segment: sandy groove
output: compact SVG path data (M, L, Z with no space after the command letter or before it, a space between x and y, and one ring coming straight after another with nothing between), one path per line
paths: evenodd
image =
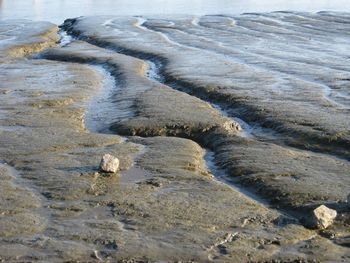
M222 235L222 237L221 238L217 238L217 241L212 241L211 245L210 243L211 241L207 242L209 243L207 247L211 252L210 256L209 254L209 259L214 259L227 253L233 255L238 253L233 253L230 251L231 247L238 243L243 242L244 238L246 234L245 230L243 230L239 229L239 234L236 233L238 232L233 232L233 234ZM146 250L150 251L151 245L148 248L143 245L149 243L146 241L151 241L151 239L144 239L140 237L142 236L139 231L135 231L136 240L141 240L142 243L139 244L138 249L139 249L138 253L142 253ZM182 187L182 191L176 192L173 200L166 200L162 205L164 210L169 209L171 203L176 203L179 198L182 194L185 194L183 189ZM130 227L137 227L137 225L138 224L131 224L126 221L125 224L121 224L117 227L121 230L122 230L120 234L123 235L128 232L130 232ZM147 207L143 207L144 204L140 201L143 199L140 199L136 204L136 209L132 209L128 210L126 208L126 213L133 213L132 211L136 212L137 213L143 211L141 212L143 213L145 209ZM116 207L120 206L120 202L117 198L117 200L110 203L107 205L112 208L111 209L113 215L118 215L118 211L120 213ZM101 254L96 248L93 255L98 259L98 258L107 259L109 251L103 250ZM157 141L162 139L153 138L155 139L148 140L150 141L145 140L144 143L149 143L151 147L157 148L158 147L166 143L168 138L164 138L163 142L160 143L160 145L153 145L151 144ZM75 253L73 248L70 252L69 250L64 252L67 256L70 253L74 254L75 259L80 257L79 252L80 253L85 253L85 248L81 248L77 247L77 250L79 253ZM269 244L266 244L268 248L264 250L266 254L265 256L262 252L261 258L267 257L268 250L269 252L270 253L277 253L278 250L273 247L273 245L272 244L269 248ZM150 163L156 160L162 156L159 153L155 152L153 153L157 158L153 158L148 160L146 159L140 161L143 162L150 162ZM167 249L172 249L164 240L162 235L161 243L164 249L165 253L167 253ZM316 237L308 233L304 239L306 243L310 242L314 242L312 241ZM138 225L142 228L142 227L147 221L147 217L143 214L142 215L142 218L143 217ZM178 209L184 207L188 208L193 207L193 204L187 204L186 202L182 204L181 205ZM65 237L69 236L69 237L74 239L74 233L72 233L72 236L67 235L67 230L65 230L61 237L65 236ZM257 241L262 243L263 244L273 241L267 239ZM247 220L243 222L242 227L243 228L247 223L249 224L251 223L251 219ZM81 224L77 224L72 226L74 226L74 232L78 230ZM184 144L179 147L182 148L186 147L186 142L184 141L179 140L182 144ZM78 157L80 155L79 151L75 153L69 153ZM259 218L256 220L262 220L262 224L266 224L266 222L264 218L260 219ZM112 244L112 247L116 244L114 240L109 244ZM190 226L189 224L189 228L188 230L189 232L191 228L197 227L195 226ZM71 221L70 223L80 223L80 220L76 220L78 221L76 222ZM228 202L234 201L229 198L225 201ZM141 139L137 139L134 141L138 142L137 141L141 142L143 140ZM95 241L97 242L96 246L100 246L98 242L101 242L97 240ZM250 260L250 261L255 260L249 256L247 260L250 258ZM207 207L202 207L205 212L208 207ZM128 240L133 240L133 238L130 239L130 236L127 236ZM157 184L156 180L155 182L151 182L155 185L157 185ZM190 195L193 190L193 187L189 192ZM291 226L292 233L294 233L293 228L293 226ZM84 237L87 241L89 235ZM160 167L156 169L164 169L164 167ZM163 218L157 218L157 220L163 220ZM147 215L146 211L146 215L151 217L152 217L152 214ZM104 191L104 189L96 189L97 190ZM144 229L151 229L153 228L147 227ZM162 252L161 251L162 255L164 258L164 252ZM231 216L229 212L229 210L227 216ZM45 243L50 243L50 241L45 241ZM147 164L151 167L152 167L152 164ZM222 198L225 199L225 195L223 195ZM231 241L236 241L238 238L238 242L233 242ZM88 219L85 223L89 223ZM37 242L41 242L40 238ZM121 249L123 249L123 245L121 245ZM157 254L158 258L161 254ZM191 212L196 213L196 210ZM226 247L228 247L223 249L222 246ZM260 258L256 255L255 254L256 258ZM193 167L191 166L188 168L190 169ZM210 218L216 220L218 220L215 218ZM232 250L235 252L237 252L237 250ZM144 187L148 186L147 185L146 183ZM93 223L97 224L99 223L95 222ZM296 241L292 241L292 243L294 242L298 242ZM243 254L237 254L243 256ZM193 145L192 141L190 144ZM195 195L192 197L195 198ZM244 246L244 243L241 244ZM253 221L256 219L252 219ZM202 224L202 220L200 224ZM100 231L98 232L102 232L104 231ZM98 235L100 234L95 233ZM210 236L213 237L214 235ZM74 167L71 168L74 169ZM143 198L143 196L140 197ZM132 214L129 215L132 216ZM233 238L230 237L233 236ZM200 258L199 255L198 258ZM163 149L166 150L168 149ZM48 166L50 165L49 163ZM200 191L199 194L201 193ZM161 194L163 193L158 193ZM172 230L174 229L169 229ZM193 235L192 238L194 237ZM181 242L183 241L182 239ZM289 242L291 241L286 241ZM103 184L102 187L103 188Z
M158 131L153 132L150 130L145 129L144 133L142 130L140 131L135 132L131 133L123 131L125 135L139 135L144 136L165 135L169 135L176 136L180 135L184 137L193 139L198 142L199 142L203 145L204 141L202 140L206 137L202 135L204 134L193 135L185 134L179 134L165 131L164 134L160 133L158 133ZM151 59L155 59L149 56L151 55L142 54L136 53L138 54L130 54L134 52L131 50L119 49L114 46L116 45L110 46L106 43L104 44L99 42L102 40L98 40L88 37L83 39L93 44L97 44L99 46L119 52L123 54L125 54L133 56L138 58ZM158 81L159 79L163 79L164 76L160 76L156 73L152 75L156 76L158 77L153 77L153 80ZM120 128L118 123L115 127L117 128L117 132L121 132ZM205 145L211 147L216 147L214 146L210 146L211 144L210 142L206 141ZM160 65L160 61L156 61L159 62L156 64ZM276 195L282 194L280 193L276 193ZM177 89L182 89L178 87L177 87ZM324 156L327 158L327 155ZM202 138L199 140L197 139ZM141 25L136 25L139 26ZM191 93L189 92L192 95Z
M220 238L217 242L213 241L214 245L208 245L210 254L209 256L210 258L216 255L220 254L220 251L219 253L217 252L218 248L216 248L220 245L228 243L229 242L222 242ZM69 54L65 57L61 55L62 56L59 55L55 57L55 59L60 59L66 61L72 60L76 62L80 60L81 64L84 60L79 59L79 56L74 57L73 54ZM161 184L164 179L159 182L157 178L153 178L153 181L149 180L140 184L143 187L147 187L147 185L156 185L154 186ZM118 206L120 201L111 201L109 205L112 207L112 213L116 216L120 216L119 213L122 213L113 207ZM91 63L96 64L97 62L102 63L103 59L103 58L99 52L98 60L93 59L93 57L90 57L86 58L85 63ZM146 140L142 143L149 144L152 146L152 141L163 140L163 144L167 142L166 138L162 139L154 138L155 139L150 138L150 140ZM103 256L107 252L105 252L101 254L98 250L94 250L94 254L96 258L100 258L104 259L107 257ZM139 161L144 164L142 165L147 167L147 162L154 162L154 160L148 160L143 156L141 156L141 160ZM128 228L132 227L132 223L129 227L127 223L124 223L122 229L125 233L129 233L130 229ZM160 154L158 148L155 148L158 150L154 152L153 151L147 150L147 152L152 152L150 153L157 155L153 158L156 160L161 157L158 155ZM121 247L121 252L119 253L124 253L128 250L128 253L132 253L133 249L132 247L126 247L123 251L123 247ZM188 168L189 171L194 171L198 169L197 165L190 165ZM143 250L137 252L139 253L143 253L147 254L152 253L152 248L148 248L147 252ZM162 158L165 158L162 156L167 156L166 151L168 151L169 150L163 149L165 152L162 151L161 154ZM95 191L100 191L102 190L98 190L98 184L94 184L93 189ZM243 196L238 195L237 197L240 198L247 199L248 202L251 202L250 199ZM158 168L157 170L153 171L154 173L158 170L163 169L166 171L168 167L161 167L163 168ZM183 255L189 252L184 252L184 250L183 249L182 252L182 258L186 258L186 255ZM184 142L183 140L182 144L186 143L187 145L188 146L195 143L189 142ZM139 139L134 139L138 144L144 140ZM162 254L158 254L154 256L157 257L164 257L164 255ZM145 75L145 71L141 71L140 76ZM154 164L151 164L149 169L154 169ZM108 60L108 63L113 63L112 60ZM161 216L158 220L164 220ZM232 243L233 239L230 239L229 243ZM135 235L139 235L136 230ZM106 68L111 68L111 64L110 65ZM145 223L143 218L142 222L143 221L142 225ZM200 254L196 257L201 258ZM177 183L182 182L177 180L176 179ZM46 54L48 58L51 56ZM116 75L114 71L112 75ZM167 202L169 202L163 198L162 199ZM137 206L141 205L138 202ZM125 219L125 222L128 222L127 219ZM52 60L54 57L51 57ZM231 244L226 244L229 245L233 245ZM174 248L170 248L168 249L172 249ZM120 77L119 73L118 76ZM237 195L237 193L234 194ZM170 206L169 203L168 206ZM165 222L167 222L166 219Z
M79 37L82 37L87 41L93 44L96 44L102 47L106 47L108 48L127 55L137 57L142 59L155 60L160 64L160 61L166 64L166 60L161 58L157 55L150 53L149 54L141 52L128 49L123 47L118 47L117 43L106 41L102 38L103 39L97 39L93 37L86 35L83 34L83 37L81 34L79 31L73 31L75 30L72 26L71 28L71 23L74 23L75 19L71 20L66 21L66 27L68 24L68 29L74 34L79 35ZM210 94L211 95L206 95L200 98L208 98L212 99L217 98L221 99L221 94L215 94L216 96L210 96L214 94ZM191 87L192 83L188 83L186 82L181 86L184 86ZM179 82L178 78L177 80L176 78L175 85L179 83ZM140 26L137 22L136 26L140 28ZM189 93L193 95L198 95L198 93L194 94L193 93ZM317 156L317 154L313 154L312 151L310 154ZM334 157L330 157L331 161ZM324 155L325 158L327 158L327 155ZM194 88L193 90L198 90ZM316 199L320 197L315 197ZM304 152L307 153L307 151ZM234 168L233 171L235 170Z
M282 120L272 118L264 113L264 109L261 109L239 97L224 93L210 88L206 88L204 84L181 78L175 77L168 70L167 60L163 59L164 63L161 70L167 84L184 91L188 92L205 100L219 104L224 108L228 108L235 113L235 115L249 123L253 126L257 124L267 128L275 130L275 140L296 148L317 152L322 152L348 159L349 157L348 148L349 142L346 138L346 132L335 132L333 135L331 131L324 130L320 135L319 131L323 131L323 128L309 120L304 121L303 128L299 130L287 124ZM185 27L185 31L181 31L181 27L174 29L171 26L168 33L167 27L149 25L147 21L144 21L145 29L159 34L171 44L196 50L201 50L206 53L212 53L213 55L221 57L227 61L250 67L256 70L257 74L262 72L271 76L271 72L278 74L276 78L278 80L274 87L293 85L288 83L300 82L300 85L311 85L321 90L321 95L320 99L326 99L331 105L335 105L342 110L337 113L344 117L349 107L342 104L335 100L334 97L345 97L337 94L335 90L331 88L332 84L322 83L317 80L309 79L310 76L303 77L303 72L288 72L288 69L275 68L273 64L277 60L275 58L270 69L268 64L263 66L251 59L254 58L262 58L261 62L270 58L268 56L248 51L242 51L237 48L228 47L221 42L216 49L204 44L208 39L202 40L197 31L188 33L189 27ZM186 40L186 37L174 37L169 33L178 31L192 39L192 41ZM303 68L303 63L295 62L298 67ZM348 73L345 69L340 70L336 69L341 73ZM215 45L218 43L214 40L209 43ZM277 89L270 94L279 93ZM189 43L195 43L198 39L198 45ZM322 66L327 69L331 69L330 67ZM315 98L320 97L316 93ZM315 103L311 100L310 105ZM294 97L297 98L297 92Z
M348 154L347 149L348 141L341 137L342 133L329 134L327 131L320 133L319 128L313 128L314 124L307 121L303 126L298 125L303 128L298 130L282 120L270 118L264 111L264 109L258 108L251 103L247 103L244 99L240 98L240 96L236 97L229 93L216 92L218 91L210 87L211 83L207 88L205 83L198 82L193 82L189 79L177 77L177 73L168 73L169 62L167 58L159 53L145 52L139 49L135 50L119 45L113 41L107 40L87 35L74 28L75 19L67 20L63 27L71 33L88 42L95 45L113 50L119 53L135 57L140 59L151 60L161 67L159 71L166 84L176 88L187 87L181 91L189 92L202 99L219 104L224 108L229 107L239 117L254 126L258 123L264 127L270 128L274 129L277 133L281 133L279 140L293 147L318 152L323 152L342 156L348 159ZM139 28L144 28L140 25L146 21L141 20L134 25ZM148 30L146 27L142 30Z

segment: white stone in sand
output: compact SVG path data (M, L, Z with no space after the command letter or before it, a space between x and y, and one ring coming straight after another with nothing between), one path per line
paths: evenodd
M312 219L314 226L321 229L324 229L330 226L333 222L337 215L337 212L334 210L327 207L323 205L322 205L313 210L312 215L313 218Z
M107 172L110 173L114 173L118 171L119 165L119 159L109 154L105 154L102 158L101 160L100 167L101 171Z

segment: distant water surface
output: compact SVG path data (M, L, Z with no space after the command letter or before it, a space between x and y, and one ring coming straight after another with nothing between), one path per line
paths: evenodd
M179 14L206 15L204 14L238 14L246 12L293 11L307 11L311 12L322 11L337 11L350 12L350 0L247 0L0 0L0 19L13 19L24 18L34 20L45 20L60 24L67 18L91 15L156 15Z

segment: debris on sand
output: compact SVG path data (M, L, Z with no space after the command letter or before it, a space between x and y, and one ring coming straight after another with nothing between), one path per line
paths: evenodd
M113 173L117 172L119 168L119 159L109 154L106 154L102 157L100 165L100 170L104 172Z
M238 238L238 232L234 232L236 233L227 233L224 237L219 239L215 244L210 247L209 247L208 251L213 250L213 249L231 242Z
M312 214L311 223L313 227L321 229L324 229L330 226L333 222L337 215L337 212L334 210L329 208L324 205L322 205L313 210Z
M242 129L240 125L236 122L232 121L226 121L223 125L223 127L226 131L230 132L234 132L241 131Z

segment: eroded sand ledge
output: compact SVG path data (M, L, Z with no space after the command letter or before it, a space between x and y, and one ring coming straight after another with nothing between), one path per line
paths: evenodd
M80 40L61 47L44 50L56 44L56 25L24 21L1 22L0 133L1 184L0 199L0 259L7 261L104 261L133 260L267 262L277 259L284 261L303 260L349 260L349 214L344 202L349 190L349 133L348 66L345 60L348 16L328 13L314 14L273 13L260 15L253 14L234 17L214 16L197 18L151 19L104 17L91 17L67 20L63 28ZM90 65L103 66L118 86L109 103L114 122L108 125L117 135L89 132L84 125L84 116L89 100L103 88L103 76ZM308 230L302 226L302 217L318 204L326 204L338 210L340 216L332 227L325 231ZM204 147L211 150L218 168L225 169L236 184L265 199L262 203L211 177L204 160ZM119 176L107 177L97 174L99 159L105 153L112 153L121 159L122 170ZM20 58L45 50L38 59ZM242 119L251 126L238 127L235 117ZM330 41L341 48L330 50L328 46ZM219 111L217 104L227 111ZM28 28L37 28L32 33Z

